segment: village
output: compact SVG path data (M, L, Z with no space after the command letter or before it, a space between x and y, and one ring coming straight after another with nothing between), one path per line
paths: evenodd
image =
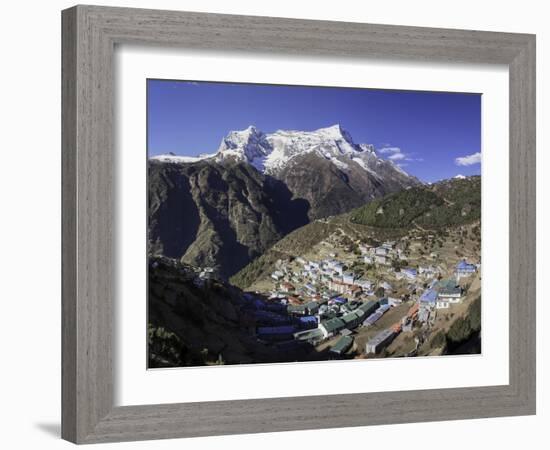
M255 283L253 292L245 294L254 305L255 331L257 339L280 346L306 344L314 348L316 353L327 355L330 359L393 356L413 356L430 353L419 351L427 340L436 333L448 329L450 319L465 314L469 302L480 293L480 260L475 261L473 251L469 258L457 252L453 261L445 254L444 263L437 252L426 254L414 252L415 238L414 232L397 240L381 242L376 245L358 240L352 243L340 236L332 236L324 241L307 255L279 260L268 278ZM430 234L422 239L434 239Z

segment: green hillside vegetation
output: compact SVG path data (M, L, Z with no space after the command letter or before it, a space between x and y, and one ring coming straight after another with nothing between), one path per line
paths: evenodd
M351 213L350 220L354 223L384 228L401 228L410 226L413 220L422 215L440 206L444 203L443 199L433 192L425 188L412 188L397 193L386 196L381 199L375 200L364 206L359 208Z
M443 205L430 211L415 220L417 224L423 227L434 228L438 228L465 224L480 220L481 212L481 177L471 177L467 179L457 179L441 182L434 185L434 191L446 201Z
M406 228L416 225L422 228L431 229L436 229L465 224L480 220L481 212L481 180L479 176L465 179L457 179L447 180L428 186L408 189L373 201L368 204L353 211L350 215L350 221L353 223L381 228Z

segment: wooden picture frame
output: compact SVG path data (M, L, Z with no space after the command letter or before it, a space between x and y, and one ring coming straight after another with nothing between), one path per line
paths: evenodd
M76 6L62 12L62 175L63 234L62 257L62 438L77 443L87 443L358 426L397 423L535 414L535 39L534 35L320 21L88 6ZM301 54L337 58L385 58L424 61L447 61L507 65L509 69L510 103L510 175L509 384L497 386L245 400L113 407L113 301L114 297L113 224L114 213L113 58L116 44L126 43L201 49L252 51L273 54Z

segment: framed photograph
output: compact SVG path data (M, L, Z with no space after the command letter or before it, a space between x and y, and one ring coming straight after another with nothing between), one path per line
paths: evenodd
M63 12L63 343L62 436L70 442L86 443L232 434L535 414L535 49L534 35L87 6L76 6Z

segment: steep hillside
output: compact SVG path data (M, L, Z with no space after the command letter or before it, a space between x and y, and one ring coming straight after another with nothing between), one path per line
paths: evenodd
M202 161L192 164L179 164L151 161L149 165L149 247L151 253L176 258L193 265L213 267L224 277L230 276L267 249L290 231L307 223L307 203L303 200L294 200L286 187L276 180L265 176L246 164L234 163L221 166L214 162Z
M350 215L350 220L354 223L384 228L401 228L411 226L413 220L439 207L444 203L443 199L428 189L422 188L413 188L401 192L389 195L374 201L354 211Z
M245 290L257 280L267 277L274 269L278 260L292 258L307 253L309 249L320 244L329 237L336 238L353 249L356 241L368 242L372 245L389 240L396 240L407 234L412 230L439 230L441 235L446 235L445 230L454 228L460 225L471 224L476 228L475 233L479 233L479 226L474 226L480 219L480 177L471 177L464 179L445 180L430 186L416 187L382 197L348 213L316 221L297 229L279 241L265 253L245 267L231 278L231 282Z
M350 213L350 219L353 223L383 228L402 228L416 225L428 229L436 229L468 223L480 220L481 208L481 180L479 176L460 179L446 180L430 185L408 189L373 201L366 205Z
M241 291L220 281L212 280L200 280L195 268L164 257L154 257L150 259L148 309L149 367L176 367L181 366L291 361L302 356L306 348L298 349L300 356L288 350L282 351L276 346L263 343L254 336L246 313L248 304Z

